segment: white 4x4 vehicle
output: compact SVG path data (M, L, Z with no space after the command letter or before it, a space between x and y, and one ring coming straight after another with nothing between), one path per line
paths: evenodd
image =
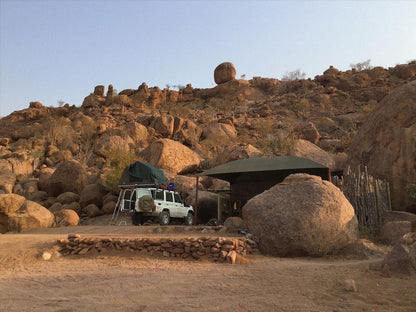
M181 219L188 225L192 225L194 217L194 210L192 206L186 207L181 197L177 192L172 190L153 187L136 187L131 189L123 189L121 207L122 211L128 211L132 212L136 211L140 216L141 220L152 219L159 222L162 225L168 225L172 219Z

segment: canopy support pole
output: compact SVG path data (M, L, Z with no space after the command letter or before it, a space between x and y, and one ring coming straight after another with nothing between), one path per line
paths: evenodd
M196 188L195 203L194 212L195 210L194 219L194 224L195 226L197 225L197 221L198 205L198 195L199 181L199 177L196 177Z

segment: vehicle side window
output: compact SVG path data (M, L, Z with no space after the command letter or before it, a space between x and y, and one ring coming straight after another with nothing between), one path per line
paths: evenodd
M131 190L125 190L123 199L128 200L130 199L131 194Z
M136 197L137 193L134 189L131 200L134 201L136 200Z
M156 192L155 199L158 200L164 200L164 192L159 190L157 191Z
M181 198L179 194L174 194L174 196L175 202L179 203L183 203L182 202Z
M171 202L173 202L173 197L172 193L168 192L166 192L166 201Z

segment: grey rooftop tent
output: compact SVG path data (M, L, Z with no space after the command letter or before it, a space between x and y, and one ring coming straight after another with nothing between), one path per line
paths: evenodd
M162 185L167 186L166 181L164 174L162 170L152 165L142 162L138 161L132 164L131 164L125 168L121 176L119 183L120 186L126 185L139 184L151 184Z

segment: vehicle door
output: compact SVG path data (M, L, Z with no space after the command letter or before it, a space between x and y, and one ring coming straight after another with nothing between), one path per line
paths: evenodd
M186 210L183 203L182 199L178 193L172 193L174 194L175 208L177 213L177 217L185 217L186 215Z
M163 190L158 189L156 190L155 191L154 199L155 203L157 212L160 213L164 208L168 208L165 203L165 195Z
M177 217L178 213L176 203L175 205L174 199L173 192L169 191L165 191L165 198L166 204L170 212L170 216L173 217Z
M134 202L132 207L132 205L131 199L133 194L133 193L131 189L125 189L123 192L122 199L121 208L120 210L125 212L129 211L133 208L134 210Z

